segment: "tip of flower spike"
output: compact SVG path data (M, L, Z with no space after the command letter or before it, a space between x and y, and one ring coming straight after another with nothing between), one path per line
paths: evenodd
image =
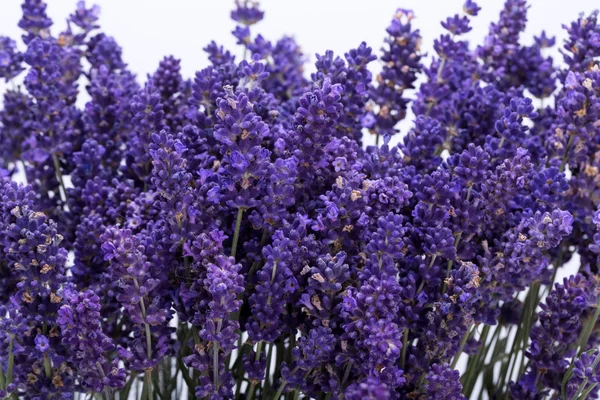
M473 16L477 16L479 11L481 10L481 6L480 8L477 3L471 0L467 0L463 6L463 11L468 15Z
M399 21L400 21L404 18L409 22L416 17L413 11L409 9L399 8L398 8L395 13L394 18Z
M235 21L247 26L250 26L256 24L264 18L264 12L259 9L259 1L253 0L235 0L236 7L231 13L231 18Z

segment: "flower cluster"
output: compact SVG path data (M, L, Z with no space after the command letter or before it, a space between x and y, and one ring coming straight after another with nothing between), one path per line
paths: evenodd
M421 52L421 37L412 11L398 8L385 32L380 55L364 42L338 56L332 50L318 54L311 74L304 74L306 57L291 36L272 41L253 31L265 14L256 0L237 0L231 16L242 59L213 41L204 48L209 64L192 78L182 77L179 59L167 55L143 83L129 70L116 39L100 32L99 9L80 0L62 32L56 33L43 0L23 1L22 44L0 35L0 79L13 82L22 73L24 81L3 93L0 128L0 398L52 399L95 398L156 400L173 398L244 399L460 399L475 398L518 399L597 398L600 379L600 189L600 25L595 12L566 26L562 69L545 52L556 43L542 31L529 46L522 45L528 10L526 0L508 0L483 41L474 47L464 37L481 7L467 0L462 11L445 19L431 58ZM416 117L405 133L398 126L411 108ZM78 98L82 81L89 97L82 107ZM364 135L376 135L376 145L363 145ZM566 264L577 270L559 282ZM377 60L383 66L377 75L370 70Z

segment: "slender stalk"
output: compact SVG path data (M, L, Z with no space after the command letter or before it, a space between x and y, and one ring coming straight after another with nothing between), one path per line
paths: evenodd
M162 373L162 387L161 391L165 398L169 398L172 391L171 378L171 358L165 357L162 361L163 367L158 371ZM176 372L177 375L177 369Z
M217 392L219 387L219 365L218 358L219 346L217 342L213 342L213 379L214 391ZM217 334L221 331L222 325L222 320L218 320L217 330Z
M147 316L145 304L144 297L142 297L139 302L140 306L140 310L144 321L144 326L146 339L147 355L148 360L152 360L152 345L151 332L150 325L146 321L146 316ZM153 396L152 389L151 369L146 369L145 374L143 387L142 392L142 399L147 398L148 400L152 400ZM133 277L133 281L137 291L139 291L139 284L136 277Z
M151 334L150 325L146 321L146 309L145 304L143 296L140 300L140 308L143 320L144 320L145 334L146 338L147 354L148 360L152 360L151 339ZM137 278L133 277L134 284L139 293L139 284Z
M144 385L147 386L147 399L149 400L153 400L153 395L152 374L152 370L150 369L146 369L145 372L145 380Z
M242 379L244 375L243 366L242 362L243 356L251 350L253 346L249 338L241 345L243 346L238 348L238 354L236 359L231 369L233 371L234 377L236 380L236 397L241 392L241 387Z
M516 334L513 342L511 354L507 365L509 369L503 369L501 373L501 384L500 388L504 388L504 384L508 378L509 382L514 372L521 350L524 350L527 343L527 339L529 334L528 328L534 323L531 320L537 306L537 297L539 289L539 282L534 282L531 286L526 298L524 307L520 319Z
M47 378L51 379L52 375L52 368L51 361L48 355L46 354L45 353L43 362L44 366L45 374Z
M467 330L463 336L460 343L459 348L452 361L450 365L451 369L455 369L456 365L458 362L465 346L467 341L471 334L471 330ZM482 343L483 346L486 343Z
M51 361L48 355L44 353L44 359L43 363L46 377L51 380L52 374L52 366ZM47 336L47 326L45 322L42 325L42 334L46 336Z
M565 153L562 159L560 170L562 172L564 172L568 159L568 155L574 141L574 139L575 135L571 134L570 135L565 149Z
M402 344L403 344L401 355L401 360L400 365L401 369L404 369L405 365L407 348L408 344L408 335L409 333L408 328L404 328L403 333L403 340Z
M66 187L64 182L62 173L60 168L60 164L57 156L53 152L52 156L53 162L55 168L57 180L58 180L64 196L64 199L65 203L68 203L68 199L67 194Z
M141 399L153 400L152 380L151 373L151 369L146 369L145 371L144 380Z
M599 383L592 383L588 388L584 390L579 398L576 399L579 400L585 400L589 399L589 396L590 394L598 384Z
M577 355L580 355L584 350L588 342L592 332L600 315L600 296L598 296L597 305L596 303L596 308L592 317L589 321L587 321L585 326L578 341L578 350Z
M283 391L287 383L286 381L282 381L277 391L273 397L272 396L272 400L277 400L280 398Z
M480 399L483 395L484 390L488 391L488 395L493 390L494 368L496 362L503 360L506 355L505 353L499 354L506 350L505 345L507 341L507 338L500 340L499 336L503 326L499 323L494 329L494 332L488 346L493 349L489 363L483 368L483 383L479 395Z
M255 389L256 383L255 381L251 381L249 386L248 391L246 395L246 400L252 400L254 396Z
M189 397L192 398L194 390L194 384L191 378L190 378L188 369L185 366L181 357L177 357L177 363L179 367L179 368L182 372L182 376L185 382L188 387Z
M271 372L271 359L273 351L275 345L272 343L268 345L268 351L266 357L267 365L266 363L266 368L264 384L263 389L263 397L267 397L268 392L271 390L270 378ZM256 360L257 362L260 358L260 355L258 354L257 353Z
M119 393L119 400L125 400L129 398L129 394L131 390L132 386L135 382L135 381L138 375L134 372L133 371L127 382L125 386Z
M7 386L12 383L13 379L14 359L14 355L13 351L14 345L14 334L10 334L8 353L8 360L7 367L6 382Z
M246 397L247 400L252 400L255 391L256 383L255 381L251 381L250 384L249 390ZM260 356L262 349L263 342L259 341L257 344L257 349L255 355L255 361L259 361L260 360ZM269 378L266 374L265 379ZM267 357L267 362L268 364L269 360Z
M456 251L458 255L458 247L462 238L463 232L459 232L455 240L454 246L456 250ZM451 269L453 264L453 260L449 260L447 264L446 278L449 278L450 276ZM471 196L472 190L472 184L468 189L465 202L469 202ZM444 280L441 293L443 294L446 292L447 288L447 284L445 280Z
M343 391L345 389L345 385L349 377L353 365L353 361L349 361L347 366L346 367L342 381L341 386L340 386L342 389Z
M588 378L584 378L580 385L578 387L576 392L571 398L574 400L579 399L580 394L582 393L585 387L588 382Z
M99 362L96 362L96 367L103 381L105 377L105 373L104 370L102 366ZM110 400L112 399L112 396L108 386L105 385L104 388L105 399Z
M465 381L463 386L464 388L463 393L465 394L466 398L470 398L471 393L478 378L481 371L481 367L486 358L487 352L487 347L486 345L488 333L489 333L490 325L485 325L480 336L481 345L478 350L474 358L471 362L467 368L467 373Z
M288 383L284 380L283 379L277 391L273 397L272 396L272 400L276 400L280 398L283 391ZM298 367L295 367L290 373L290 375L292 375L297 371Z
M248 277L246 278L247 282L253 275L260 263L260 261L255 261L251 266L248 273ZM263 229L263 231L260 242L259 247L262 249L266 241L268 234L267 230Z
M231 250L231 256L235 258L237 249L237 247L241 225L244 209L240 208L238 208L235 227Z

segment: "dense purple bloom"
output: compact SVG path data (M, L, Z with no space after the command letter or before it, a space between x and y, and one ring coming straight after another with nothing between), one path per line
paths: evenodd
M0 143L1 145L0 160L2 168L9 169L21 157L23 142L26 139L21 131L27 128L32 122L31 111L28 106L29 98L26 94L19 90L8 90L3 97L3 108L0 112Z
M410 10L398 9L390 25L386 30L389 36L386 40L381 59L385 63L382 71L376 78L378 85L372 90L371 97L378 108L375 112L375 124L366 124L371 128L384 135L390 135L396 132L395 124L405 118L407 106L409 100L404 93L406 89L413 89L418 73L422 70L421 57L421 37L418 29L413 29L412 24L414 13Z
M294 117L294 131L290 132L286 145L299 162L298 177L308 192L323 186L327 187L331 182L331 172L324 156L326 147L336 135L335 126L340 117L343 106L341 102L342 86L338 84L332 84L329 79L325 79L321 87L303 95L298 102L299 106Z
M25 0L21 7L23 11L23 15L18 25L22 29L27 32L27 35L23 35L23 41L27 44L36 37L46 38L49 34L49 28L53 23L51 19L47 16L46 11L47 6L43 0Z
M589 353L585 352L581 354L579 358L575 360L574 365L573 373L575 377L586 380L591 383L598 382L600 381L600 377L598 363L595 361L598 356L598 351L596 350Z
M17 50L15 41L7 37L0 36L0 77L8 81L18 75L23 70L21 63L23 59L23 55Z
M463 11L468 15L473 16L477 16L478 12L482 9L478 5L478 4L471 0L466 0L463 6Z
M574 349L585 315L589 313L591 308L596 306L598 294L597 283L585 278L581 274L564 279L563 284L557 283L555 289L551 291L545 302L541 304L541 310L538 315L539 324L533 327L530 335L532 340L530 348L526 354L531 359L533 369L541 374L540 378L549 388L557 388L560 383L556 378L562 376L569 365L568 357L572 357Z
M317 55L312 73L305 72L307 58L293 37L271 38L253 31L264 15L257 1L237 0L232 15L238 49L228 49L213 41L203 48L210 64L189 79L174 56L163 57L153 72L139 81L124 61L121 46L99 29L99 8L80 1L56 36L43 0L23 0L24 53L10 38L0 37L0 79L11 80L24 71L23 84L6 91L0 113L0 341L0 396L40 400L83 396L165 398L183 395L214 400L240 398L424 399L598 397L598 344L600 228L600 71L597 65L600 43L597 12L569 24L562 54L567 67L560 70L546 53L556 40L544 31L523 45L528 6L526 0L507 0L482 43L465 40L481 7L470 0L442 21L443 33L433 41L434 57L424 67L420 33L412 10L397 9L378 58L365 41L339 55L328 49ZM398 141L394 141L410 104L415 117ZM568 265L578 268L578 274L554 283ZM375 145L363 146L364 134L376 134ZM83 105L79 93L89 94Z
M584 72L592 68L596 64L594 60L600 53L600 25L598 25L598 11L594 11L587 16L582 13L577 20L568 25L562 25L570 37L565 41L562 52L565 61L569 67L568 70L575 72Z
M269 131L268 125L258 116L253 112L247 96L242 92L236 95L231 88L227 88L227 97L218 99L217 103L219 108L217 112L219 123L215 125L215 138L228 149L224 155L220 166L223 170L222 177L222 184L219 194L220 200L231 207L245 210L258 206L258 198L264 183L269 166L270 151L261 146L262 141Z
M86 6L85 1L81 0L77 3L77 8L74 13L70 15L70 21L74 23L77 26L85 31L89 31L100 27L96 23L99 17L100 7L96 5L94 5L88 9Z
M136 325L140 326L138 334L129 346L132 353L128 360L132 368L139 370L152 367L157 364L168 351L167 324L171 317L170 302L163 293L164 279L160 266L154 265L148 258L152 254L148 254L151 249L145 246L140 239L129 230L110 228L102 236L104 243L102 247L105 259L110 261L110 272L113 282L120 288L116 298L123 306L128 316ZM146 335L151 334L150 340ZM146 328L144 333L142 326ZM152 348L146 345L151 344Z
M235 21L239 22L247 26L250 26L255 24L262 20L264 16L264 12L260 11L258 7L258 2L251 0L236 0L236 8L231 13L231 18Z
M344 397L349 400L367 400L365 399L374 400L387 400L391 398L389 390L385 384L374 378L368 378L364 381L355 383L347 387Z
M152 79L133 98L130 104L133 116L132 123L135 127L131 135L126 155L127 167L137 179L147 188L150 179L151 169L151 157L148 151L153 135L161 131L164 126L164 112L160 94Z
M102 33L100 33L91 38L88 42L88 48L86 52L86 56L88 60L94 68L98 68L102 65L105 65L109 71L120 69L124 69L126 66L122 59L122 50L115 40L115 39Z
M445 399L454 400L466 399L461 393L462 387L459 380L459 374L457 370L453 370L446 364L440 365L434 364L427 376L427 394L430 399L439 400Z
M110 338L102 332L100 321L100 298L90 290L83 292L66 292L65 303L58 312L59 317L57 321L61 328L63 343L70 347L73 357L71 361L77 366L79 376L84 387L100 394L107 387L113 389L119 389L125 385L126 373L124 369L118 367L118 359L110 360L106 358L108 352L114 350L115 346Z

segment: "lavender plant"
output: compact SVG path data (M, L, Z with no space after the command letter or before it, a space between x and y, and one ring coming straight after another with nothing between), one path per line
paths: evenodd
M23 1L22 43L0 36L0 79L16 82L4 95L0 123L0 394L1 399L300 399L597 399L600 377L600 151L600 25L595 12L564 26L568 33L559 66L543 51L556 41L542 32L530 46L522 45L528 7L525 0L508 0L483 41L474 47L463 38L481 7L467 0L461 13L446 18L432 57L425 57L411 11L399 8L388 27L380 54L363 42L341 56L330 51L317 55L313 74L304 74L306 57L291 36L272 41L252 31L265 15L256 2L237 0L231 15L243 60L213 41L204 48L210 64L189 80L180 74L180 60L169 55L143 83L128 69L117 41L99 30L99 9L79 2L64 31L57 33L42 0ZM397 129L410 107L416 116L407 133ZM559 281L566 264L578 267L578 273ZM82 109L76 101L81 86L90 97ZM362 144L368 134L376 135L376 146ZM381 71L373 78L371 65L382 61Z

